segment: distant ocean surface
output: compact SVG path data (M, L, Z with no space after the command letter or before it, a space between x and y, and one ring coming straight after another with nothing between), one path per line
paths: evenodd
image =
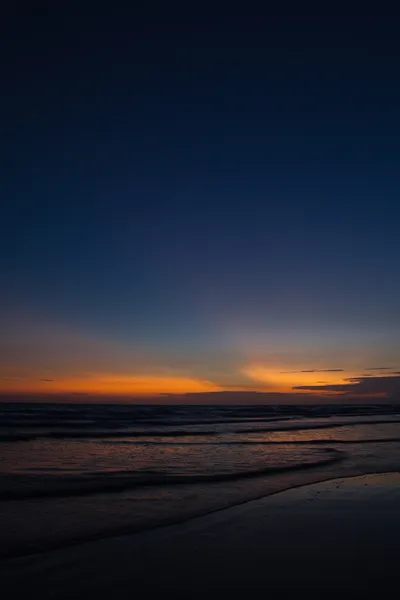
M15 404L0 404L0 557L28 554L85 540L134 532L159 525L177 522L291 487L340 476L400 470L400 405L216 406L178 406Z

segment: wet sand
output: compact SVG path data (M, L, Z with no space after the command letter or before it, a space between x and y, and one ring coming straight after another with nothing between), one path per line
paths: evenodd
M4 598L130 598L157 593L184 595L189 598L204 596L218 597L236 592L273 594L274 598L287 592L306 591L326 595L337 592L370 595L397 589L400 542L400 472L338 479L296 488L180 524L138 534L83 544L50 553L5 561L0 564L0 573Z

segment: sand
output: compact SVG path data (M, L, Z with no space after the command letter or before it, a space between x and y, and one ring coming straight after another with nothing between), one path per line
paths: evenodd
M218 597L236 592L249 594L262 593L273 597L305 591L325 596L335 593L372 595L390 592L390 585L396 591L400 541L400 472L339 479L293 489L177 525L138 534L83 544L50 553L5 561L0 566L2 590L8 590L4 598L122 598L150 597L156 593L183 595L188 598L209 596Z

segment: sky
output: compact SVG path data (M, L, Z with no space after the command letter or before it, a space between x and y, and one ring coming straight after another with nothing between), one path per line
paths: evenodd
M0 398L5 399L82 401L215 402L360 402L400 400L399 160L400 156L399 17L287 17L256 14L176 12L122 10L117 2L104 14L74 9L74 3L54 5L45 12L32 5L30 14L10 11L2 24L1 51L5 59L2 72L0 193L3 200L0 223Z

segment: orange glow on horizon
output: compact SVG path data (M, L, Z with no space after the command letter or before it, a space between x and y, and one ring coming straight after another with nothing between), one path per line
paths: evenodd
M65 395L103 397L128 397L150 398L170 396L216 392L258 392L315 398L319 396L329 398L342 396L346 389L340 387L349 385L350 389L347 393L351 392L351 381L360 377L355 372L330 369L297 369L287 365L271 366L267 364L253 362L232 371L233 385L225 385L194 376L169 373L165 370L158 375L147 374L143 375L132 375L107 372L88 372L77 375L61 375L44 377L43 372L37 376L32 372L23 377L14 377L6 376L0 379L0 396L27 396L31 395L39 397ZM325 385L340 385L339 390L324 389ZM384 391L382 394L374 393L371 397L385 397ZM17 374L15 369L11 374Z
M6 380L1 382L0 392L5 393L56 394L89 394L122 396L127 395L149 396L163 394L177 394L221 391L221 387L210 382L187 377L161 376L137 376L106 374L89 374L85 376L60 379L44 379L40 380L24 379Z
M332 371L324 373L322 370L314 370L307 372L307 370L292 370L286 366L271 368L261 364L256 363L245 366L241 371L246 377L263 385L265 391L298 394L336 395L340 393L322 389L310 390L294 389L298 386L313 386L335 384L344 384L348 383L345 378L356 376L356 374L340 371L336 372Z

